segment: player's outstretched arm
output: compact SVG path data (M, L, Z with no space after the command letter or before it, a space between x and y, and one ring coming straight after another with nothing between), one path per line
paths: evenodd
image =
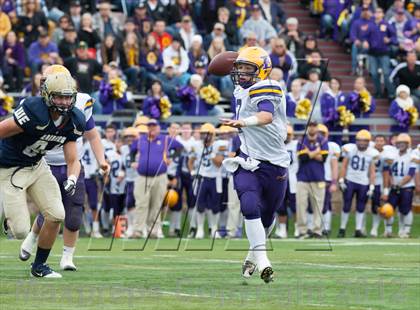
M67 166L67 173L68 177L73 176L77 179L80 173L81 166L79 161L77 149L77 145L75 141L70 141L70 142L65 143L63 148L64 152L65 159Z
M97 129L95 127L90 130L86 131L84 134L85 137L88 141L91 146L93 152L100 168L102 173L104 174L108 174L109 172L109 164L106 162L103 144L102 144L100 135Z
M17 125L17 124L14 119L15 118L9 118L0 122L0 139L2 139L10 137L23 132L23 129Z
M225 125L237 128L253 126L261 126L269 124L273 121L273 114L269 112L263 111L261 111L252 116L242 119L235 120L222 118L219 120L221 121L223 125Z

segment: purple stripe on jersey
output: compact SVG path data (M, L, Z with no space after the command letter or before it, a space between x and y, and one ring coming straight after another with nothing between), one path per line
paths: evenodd
M266 99L258 103L258 111L260 112L265 111L263 112L268 112L273 114L274 112L274 106L272 102Z
M94 128L95 126L95 122L92 116L91 116L87 122L86 123L86 128L85 126L86 131L88 131Z
M410 167L408 173L409 176L413 177L414 176L416 171L416 167Z

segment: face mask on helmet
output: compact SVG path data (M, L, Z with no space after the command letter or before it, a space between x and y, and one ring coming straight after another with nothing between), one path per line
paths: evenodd
M358 139L357 138L356 143L358 150L363 151L367 149L369 145L369 140L366 140Z
M239 62L235 63L233 71L231 72L231 76L232 80L235 85L238 85L245 89L248 88L254 84L258 81L257 76L258 78L258 69L256 65L251 63L242 62Z
M43 84L42 88L42 95L47 105L51 111L56 112L62 115L69 113L73 108L75 104L77 95L75 82L72 77L64 73L59 73L57 74L52 74L48 76Z
M396 145L397 149L401 151L401 152L405 152L409 147L409 144L406 142L397 142Z

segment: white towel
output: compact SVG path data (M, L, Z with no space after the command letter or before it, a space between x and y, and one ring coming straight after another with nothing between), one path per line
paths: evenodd
M258 169L258 166L261 162L257 160L249 157L246 159L236 156L238 157L223 159L223 164L228 172L232 173L236 171L239 166L240 165L243 169L252 171L252 172Z

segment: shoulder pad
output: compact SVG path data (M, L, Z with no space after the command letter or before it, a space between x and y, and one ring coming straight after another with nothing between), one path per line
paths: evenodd
M342 146L342 151L348 153L352 151L353 151L356 146L356 145L352 143L349 143Z
M44 124L48 123L50 116L47 105L43 101L42 97L29 97L22 101L21 100L21 105L24 109L26 113L30 115L30 120L37 123Z
M254 98L266 96L271 97L282 97L284 93L282 88L280 84L276 81L270 80L264 80L254 84L254 85L250 87L249 91L249 95L251 99Z
M71 119L76 130L83 133L85 130L86 122L85 115L78 109L72 109L71 114Z

